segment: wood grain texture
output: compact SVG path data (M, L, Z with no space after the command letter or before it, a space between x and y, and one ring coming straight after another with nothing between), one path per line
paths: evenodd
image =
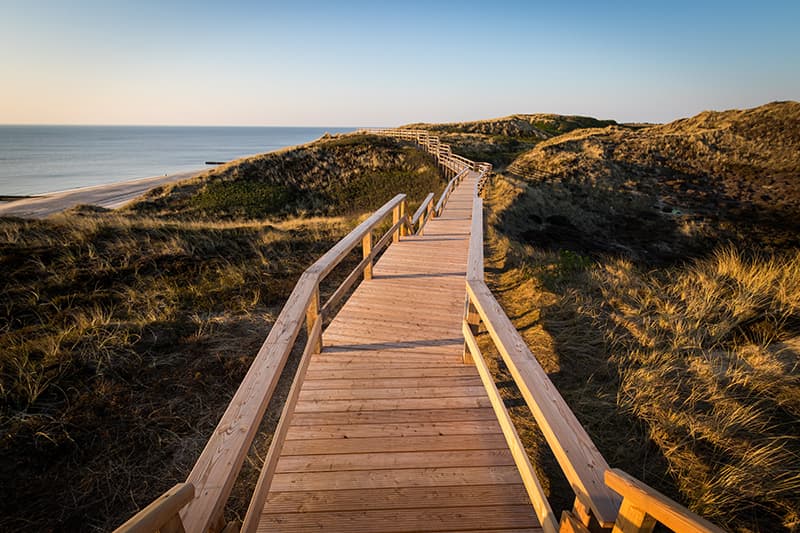
M480 280L467 280L467 288L470 299L478 311L488 331L533 415L558 463L574 490L579 501L590 509L603 527L612 528L622 499L605 485L603 474L609 467L580 423L556 389L484 282Z
M517 529L539 531L539 523L477 370L460 363L464 343L461 325L465 295L465 277L477 174L461 165L455 172L440 215L425 221L425 233L401 237L372 265L372 278L359 284L323 333L323 352L311 356L266 500L258 516L258 531L439 531ZM415 213L418 222L424 216L422 208ZM403 216L398 208L395 219Z
M375 212L329 250L302 274L251 366L189 475L186 481L196 488L194 497L179 513L187 532L203 532L216 525L221 519L223 510L278 381L286 361L307 315L309 330L319 311L319 282L387 216L400 208L406 201L405 194L398 194Z
M148 533L169 527L176 531L183 531L183 524L178 514L179 510L194 497L194 487L188 483L179 483L163 494L125 523L114 531L114 533Z
M605 472L605 481L612 489L623 497L623 503L613 531L618 532L635 532L652 530L653 526L652 520L658 521L674 531L693 533L724 533L722 529L694 513L652 488L619 469L610 469Z

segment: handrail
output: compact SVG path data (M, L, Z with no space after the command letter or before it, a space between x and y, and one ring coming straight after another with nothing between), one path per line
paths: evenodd
M469 169L464 169L451 179L442 193L439 200L436 205L435 210L436 216L440 216L446 203L455 187L460 181Z
M652 488L619 469L610 469L605 472L605 483L616 492L623 497L622 504L612 533L651 531L657 521L674 531L684 533L725 533L722 529L699 516Z
M192 487L194 494L180 511L180 518L187 531L200 532L219 525L224 507L274 391L285 364L304 322L309 332L309 342L315 351L321 350L321 337L314 328L322 328L322 321L331 315L337 303L344 297L362 274L366 280L372 278L372 263L382 249L409 233L421 233L427 220L442 211L434 212L432 192L411 220L406 213L407 202L405 194L399 194L376 211L331 248L302 274L240 385L188 477L186 486ZM450 187L460 179L458 171L465 172L468 166L454 162L449 146L439 142L438 137L417 131L363 130L368 132L412 140L434 155L447 175L456 175L450 182ZM363 258L323 306L320 306L320 283L360 242L363 250ZM391 212L393 225L373 246L372 231ZM449 193L439 205L440 210Z
M588 435L535 358L483 280L467 280L467 289L470 301L481 318L532 413L548 444L581 504L590 509L602 527L611 527L615 520L620 502L619 497L604 485L603 475L608 465L593 443Z
M470 328L470 325L465 319L462 324L462 329L468 347L472 354L482 382L488 394L493 409L497 417L510 450L538 519L545 533L558 533L559 526L545 493L538 479L525 449L508 413L489 369L481 353L474 335Z
M424 227L430 218L434 209L434 194L432 192L428 194L412 217L410 224L412 231L418 235L422 235ZM419 222L419 228L417 226Z
M473 198L471 229L466 278L467 299L465 317L462 326L465 339L464 361L475 363L493 406L540 523L545 531L553 531L555 527L552 511L526 455L518 452L520 445L519 438L502 403L496 400L497 389L475 338L479 324L483 323L522 394L560 467L575 492L576 500L572 511L563 511L559 531L588 532L590 525L613 529L613 533L649 533L657 521L678 532L721 533L721 529L620 470L610 468L582 426L561 396L485 283L483 263L483 221L481 192L491 169L490 164L476 163L473 168L480 172Z
M194 497L194 486L189 483L178 483L115 530L114 533L150 533L154 531L184 531L179 514L179 510Z
M592 511L602 527L612 527L619 507L619 497L607 488L603 480L603 474L608 465L554 386L484 282L482 199L477 195L478 184L473 199L472 223L468 258L466 283L467 291L467 303L466 322L468 326L476 326L480 321L484 324L533 414L536 421L581 504ZM466 347L474 360L482 357L479 351ZM540 516L540 521L547 518Z
M320 316L315 320L287 397L260 474L240 531L246 533L255 531L260 516L264 507L271 483L276 470L280 452L289 429L292 414L299 397L303 382L311 359L322 333L323 316Z
M319 300L319 282L391 212L396 217L406 200L405 194L399 194L380 208L336 244L303 273L217 426L187 479L197 489L194 499L181 510L181 517L187 531L206 531L221 517L222 511L271 398L289 354L305 319L310 330L320 313Z

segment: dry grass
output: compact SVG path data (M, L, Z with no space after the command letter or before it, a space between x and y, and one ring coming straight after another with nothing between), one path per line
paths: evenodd
M588 304L585 311L606 333L611 361L620 369L619 405L647 424L651 438L663 452L683 497L701 514L736 529L742 525L738 517L747 517L763 524L779 521L789 530L800 527L800 353L797 348L800 320L800 251L769 257L747 257L732 248L722 248L709 258L665 271L644 273L625 260L608 261L590 270L591 286L601 297Z
M339 220L289 223L286 227L267 223L185 224L148 218L67 215L48 221L4 221L0 223L0 259L4 273L1 289L4 320L0 329L0 421L3 437L0 447L0 509L0 530L35 525L35 529L109 529L187 474L268 331L276 313L302 271L348 230L353 221Z
M343 136L272 155L243 160L212 176L155 192L148 200L120 213L83 207L43 221L0 219L0 301L4 318L0 323L0 530L111 530L188 474L302 271L351 229L374 206L386 202L397 190L410 192L411 207L431 190L441 190L444 180L428 157L403 145L357 136ZM290 358L226 511L227 519L242 518L297 362ZM265 183L288 188L302 178L302 168L313 174L298 191L293 208L240 203L242 196L222 197L219 205L192 210L210 183L235 183L237 195ZM358 249L326 278L321 290L325 299L361 257ZM358 163L345 181L330 160L333 153ZM330 196L340 203L307 210L299 208ZM285 183L277 181L286 168Z
M781 147L754 160L783 202L759 217L743 218L741 208L753 197L735 193L747 188L753 168L737 171L735 162L746 159L747 147L757 145L757 118L770 121L770 129L788 119L781 144L795 144L793 114L797 104L774 104L746 112L702 115L685 123L641 129L635 142L616 130L580 131L544 142L519 160L518 166L548 171L520 176L498 176L488 190L488 281L512 320L609 463L626 470L720 525L739 532L800 530L800 256L793 224L782 219L782 207L797 199L797 185L780 179L796 162ZM525 408L513 407L514 417L530 453L539 463L556 508L570 506L572 494ZM661 140L645 143L654 130L669 133L676 160L685 157L683 170L670 175L658 161ZM713 203L702 220L695 217L708 198L724 190L729 199L728 207L715 215ZM717 148L693 155L677 148L713 137L720 139ZM655 166L626 167L622 157L641 157L650 152ZM674 194L673 182L706 184L706 196L688 186L688 194ZM516 407L521 400L508 382L504 393ZM501 383L509 379L501 363L494 368Z

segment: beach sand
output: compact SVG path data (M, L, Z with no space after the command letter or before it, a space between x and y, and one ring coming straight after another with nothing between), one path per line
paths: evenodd
M63 211L82 204L98 206L111 209L120 207L140 196L152 188L193 177L208 171L205 169L168 175L138 179L44 194L38 196L5 202L0 202L0 216L12 216L26 218L43 218Z

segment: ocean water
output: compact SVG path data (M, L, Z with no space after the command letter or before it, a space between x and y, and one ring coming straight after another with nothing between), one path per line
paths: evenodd
M226 161L253 154L267 152L313 140L327 133L351 132L356 128L296 127L195 127L145 126L76 126L0 125L0 195L32 195L127 180L209 168L205 161Z

